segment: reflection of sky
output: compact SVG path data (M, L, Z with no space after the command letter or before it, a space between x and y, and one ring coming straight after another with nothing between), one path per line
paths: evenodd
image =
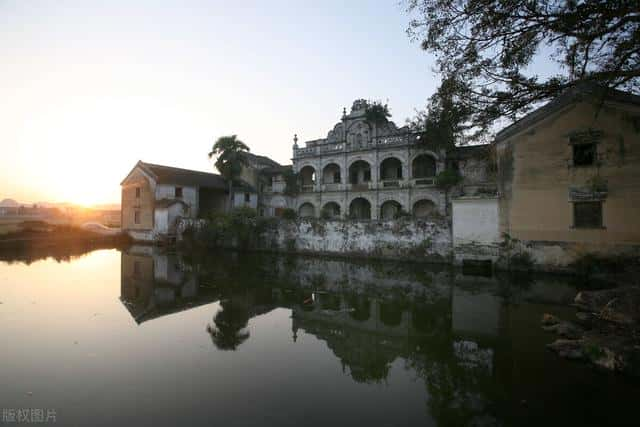
M284 1L254 2L126 0L99 1L31 2L13 0L0 2L0 113L0 146L5 154L0 159L0 195L26 201L50 199L84 202L118 202L120 181L138 159L203 170L212 169L206 155L215 137L236 132L257 153L266 154L281 162L289 162L293 133L297 133L302 141L323 137L355 98L388 99L398 125L424 104L438 82L431 72L432 58L420 51L417 43L411 43L405 33L409 18L398 2L342 1L304 2Z
M368 321L356 321L346 312L321 308L292 319L290 309L279 308L251 317L248 324L249 338L233 351L218 351L206 329L222 306L216 303L185 302L184 311L163 314L138 325L121 301L121 255L117 250L95 251L70 262L36 261L29 265L0 263L0 334L4 343L0 356L0 401L5 408L56 408L59 425L212 425L212 420L221 425L436 425L464 425L468 415L511 425L583 425L619 425L635 413L638 385L595 372L585 365L566 362L544 348L554 338L540 328L540 317L545 311L569 320L574 311L561 303L556 292L550 292L551 303L545 302L545 290L566 282L566 278L542 279L511 291L512 305L499 295L499 279L458 277L444 301L409 297L397 287L376 287L369 300L406 296L395 301L410 310L411 318L423 327L418 331L394 334L373 315ZM234 283L227 298L252 311L264 303L271 310L269 295L288 295L273 289L297 289L297 279L269 279L283 288L257 285L264 274L260 256L254 254L250 259L217 258L202 266ZM390 264L400 284L416 277L408 264ZM379 373L380 362L390 367L383 381L357 382L357 378L368 379L367 368ZM343 262L351 284L369 265ZM304 275L306 262L321 265L323 259L298 258L295 271ZM431 271L431 267L421 266L420 278ZM293 339L294 321L298 326L296 343ZM416 282L421 288L441 286ZM298 304L309 291L298 293ZM157 287L173 286L163 280ZM355 292L351 285L342 292ZM148 272L142 267L142 281Z
M120 253L116 251L97 251L69 263L58 263L52 260L38 261L30 265L0 263L0 285L2 292L0 311L0 335L6 343L0 355L0 400L4 407L34 407L57 408L58 422L64 425L73 421L81 425L90 419L92 425L112 425L132 419L144 422L152 417L160 425L175 425L185 421L188 425L210 424L211 419L225 420L223 425L249 425L259 419L261 424L286 425L293 420L309 420L308 425L335 425L336 416L341 424L384 421L389 425L398 422L398 414L410 422L422 422L428 415L424 409L425 387L397 360L393 365L386 385L369 386L356 383L342 371L341 364L324 342L300 330L296 344L292 340L290 309L278 309L253 318L249 324L250 338L234 351L217 351L205 329L220 307L215 303L168 315L137 325L120 301Z

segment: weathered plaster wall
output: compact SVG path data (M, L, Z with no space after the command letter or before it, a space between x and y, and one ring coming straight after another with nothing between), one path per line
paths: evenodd
M499 163L499 182L502 196L501 201L502 230L521 240L534 241L590 243L594 251L612 244L640 244L640 134L634 125L633 117L640 118L640 109L605 104L600 108L589 103L584 103L570 105L529 128L498 143ZM573 206L568 197L569 186L585 186L590 178L597 175L608 181L609 193L603 204L603 227L598 229L578 229L573 227ZM589 130L603 131L603 137L597 148L597 162L592 166L575 167L571 164L572 150L568 137L571 132Z
M451 236L449 226L444 222L430 222L411 220L402 221L370 222L301 220L297 222L282 221L265 236L267 245L272 245L281 250L342 255L373 256L387 258L411 258L447 262L451 254Z
M198 189L194 187L182 186L182 196L181 200L185 202L189 207L187 215L194 217L197 215L198 199ZM156 200L169 199L175 199L175 185L159 184L156 188L155 194Z
M153 213L154 209L154 201L155 183L138 170L134 170L125 183L123 183L121 192L122 222L121 226L123 230L134 230L138 231L151 230L154 225ZM135 212L139 211L140 220L138 224L135 223ZM140 188L140 197L136 197L136 188Z
M459 198L452 201L453 240L455 245L469 243L474 243L492 244L500 241L500 237L498 215L498 198Z
M249 192L249 199L248 203L245 199L245 192L237 190L234 193L234 198L233 207L248 207L256 210L258 203L258 194Z
M451 261L452 244L450 227L445 221L429 222L418 220L406 220L379 222L375 221L328 221L313 219L303 219L296 221L278 221L263 234L260 249L280 251L322 254L341 256L369 256L394 259L409 259L447 263ZM207 223L202 220L181 219L178 225L178 240L182 239L181 233L188 227L200 228Z
M460 264L463 260L487 260L496 261L499 255L499 248L500 236L498 210L498 198L489 198L471 197L452 199L452 224L453 246L455 261Z

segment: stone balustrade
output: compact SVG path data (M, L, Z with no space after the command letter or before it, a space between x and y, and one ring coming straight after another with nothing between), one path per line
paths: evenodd
M314 156L324 154L365 150L394 146L405 145L417 139L413 135L407 134L399 135L385 136L373 138L370 141L361 143L351 143L343 142L322 144L318 144L306 147L294 149L294 158Z

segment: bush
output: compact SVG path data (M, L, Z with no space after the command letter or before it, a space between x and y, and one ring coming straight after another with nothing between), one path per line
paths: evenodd
M331 210L323 208L320 213L320 218L324 220L328 220L333 219L333 214Z
M401 209L395 214L394 218L397 219L405 219L412 218L412 216L410 213L403 209Z
M438 174L436 177L436 184L439 188L447 191L458 184L462 181L462 177L457 170L453 169L446 169Z
M298 216L296 211L295 210L290 208L287 208L283 210L282 214L282 218L286 220L296 221L294 220L296 220Z

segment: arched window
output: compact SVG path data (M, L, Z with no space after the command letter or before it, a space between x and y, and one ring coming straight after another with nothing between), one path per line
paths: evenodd
M355 198L351 203L349 207L349 215L351 219L366 220L371 219L371 205L369 201L363 198Z
M352 164L349 168L349 178L351 184L360 184L365 183L371 181L371 168L368 162L362 160L358 160Z
M412 178L425 178L434 177L436 174L436 161L431 155L423 154L418 156L413 160L412 165Z
M392 157L384 160L380 165L380 180L393 180L402 179L402 164L400 160Z
M330 163L324 167L322 177L322 184L337 184L341 183L341 174L340 167L334 163Z
M381 205L380 211L380 218L384 220L391 220L396 218L402 209L400 203L394 200L390 200L385 202Z
M418 201L414 203L413 210L413 216L417 218L426 218L434 214L437 210L435 204L430 200L424 199Z
M315 217L315 209L312 203L307 202L305 203L304 203L299 207L298 214L301 218L304 218Z
M316 181L316 177L315 170L312 166L305 166L300 170L299 175L299 179L302 191L312 191L314 187Z
M340 215L341 211L340 206L338 203L334 202L327 202L322 209L322 211L323 217L332 219L334 218L338 218Z

